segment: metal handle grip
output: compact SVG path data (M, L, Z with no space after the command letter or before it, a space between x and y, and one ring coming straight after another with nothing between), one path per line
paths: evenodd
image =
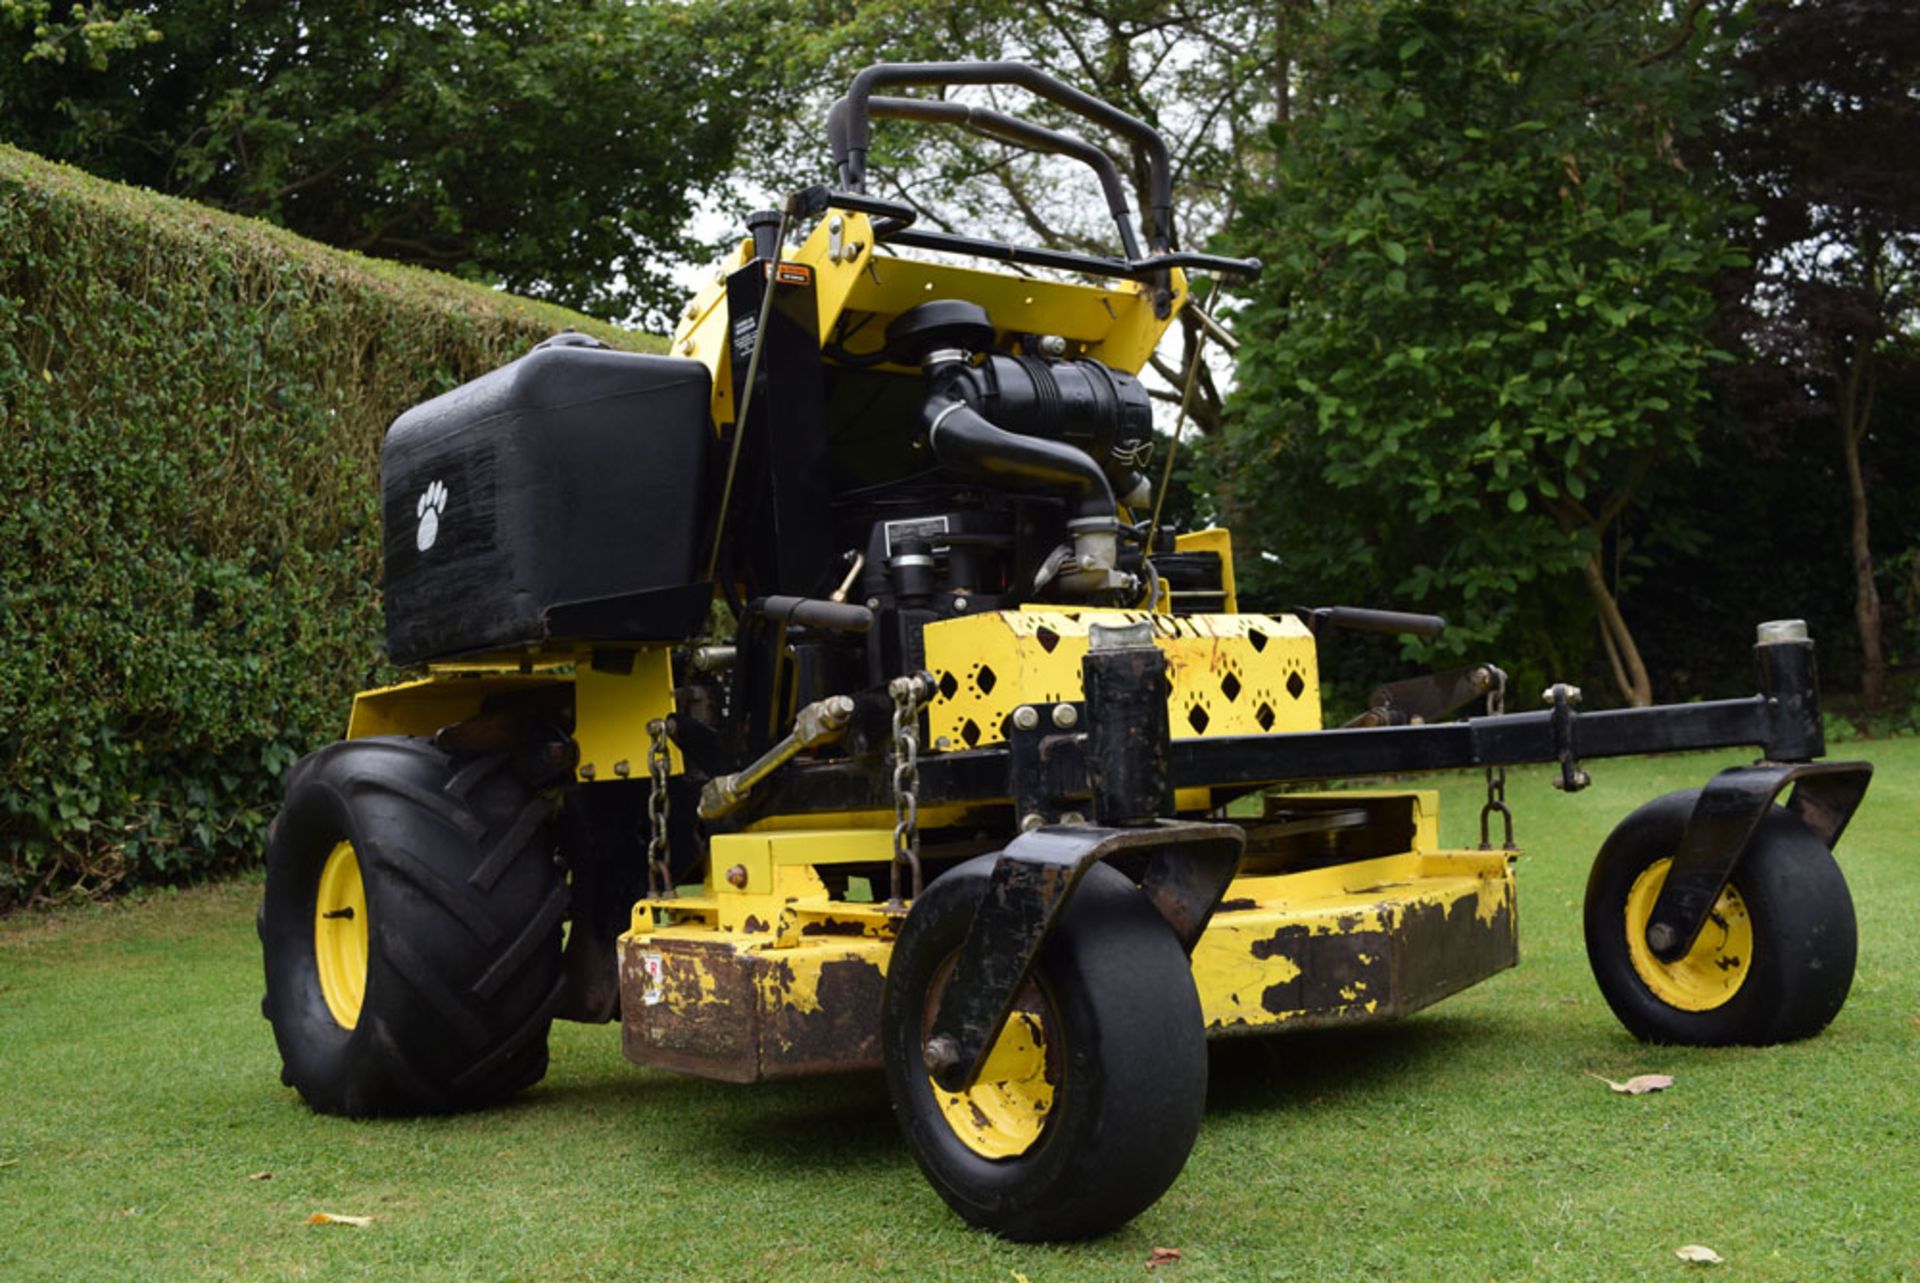
M1316 632L1322 624L1350 630L1393 635L1410 635L1425 638L1438 637L1447 627L1444 617L1433 615L1350 607L1323 607L1298 610Z

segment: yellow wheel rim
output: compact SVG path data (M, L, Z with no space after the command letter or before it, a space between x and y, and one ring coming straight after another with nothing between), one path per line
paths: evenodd
M1657 999L1676 1009L1698 1012L1716 1009L1732 999L1745 981L1752 963L1753 931L1747 908L1731 883L1721 893L1689 952L1671 964L1658 958L1646 944L1645 931L1655 903L1666 880L1671 861L1663 858L1644 869L1633 883L1626 901L1625 928L1630 958L1636 973Z
M317 894L314 935L316 963L322 994L333 1019L345 1029L356 1027L364 998L368 955L368 935L365 891L357 858L350 842L336 843L321 872Z
M1049 1080L1045 1022L1037 1012L1018 1010L1012 1013L989 1054L976 1083L964 1092L952 1093L933 1083L934 1100L955 1135L969 1150L989 1159L1013 1158L1031 1149L1044 1131L1054 1100L1054 1084Z

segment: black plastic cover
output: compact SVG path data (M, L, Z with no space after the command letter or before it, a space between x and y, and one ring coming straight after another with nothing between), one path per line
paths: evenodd
M526 356L404 413L389 427L382 458L385 602L389 655L398 665L557 638L671 640L696 634L706 618L711 588L696 579L709 528L710 376L697 361L563 344L537 348Z

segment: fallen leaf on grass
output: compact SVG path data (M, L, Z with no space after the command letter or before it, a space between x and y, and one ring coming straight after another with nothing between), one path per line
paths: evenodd
M1016 1270L1010 1272L1015 1283L1029 1283L1027 1276Z
M1181 1259L1182 1254L1179 1249L1160 1247L1153 1247L1145 1268L1152 1269L1158 1266L1175 1262Z
M246 1178L251 1181L263 1181L272 1179L274 1174L270 1171L260 1171L251 1174Z
M344 1225L358 1227L366 1227L372 1224L373 1218L366 1216L358 1216L320 1212L316 1212L307 1219L306 1223L313 1225Z
M7 1159L0 1159L0 1168L8 1168L19 1164L21 1160L17 1158L9 1158Z
M1674 1080L1671 1076L1662 1074L1646 1074L1633 1077L1624 1082L1617 1082L1586 1070L1588 1076L1605 1083L1616 1093L1634 1095L1641 1095L1665 1090L1673 1085Z
M1695 1244L1690 1244L1675 1249L1675 1255L1684 1261L1703 1264L1724 1264L1723 1258L1711 1248Z

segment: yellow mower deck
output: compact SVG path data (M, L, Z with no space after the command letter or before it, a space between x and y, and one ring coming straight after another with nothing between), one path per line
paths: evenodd
M820 867L887 859L892 835L883 829L754 832L715 840L712 882L695 894L637 903L631 931L621 941L623 1050L634 1062L731 1082L879 1067L879 998L898 918L879 903L829 898ZM1432 793L1290 795L1274 801L1290 805L1404 798L1415 816L1415 843L1404 852L1298 872L1237 877L1193 953L1193 969L1209 1037L1389 1019L1410 1013L1515 964L1517 955L1511 853L1436 849Z

